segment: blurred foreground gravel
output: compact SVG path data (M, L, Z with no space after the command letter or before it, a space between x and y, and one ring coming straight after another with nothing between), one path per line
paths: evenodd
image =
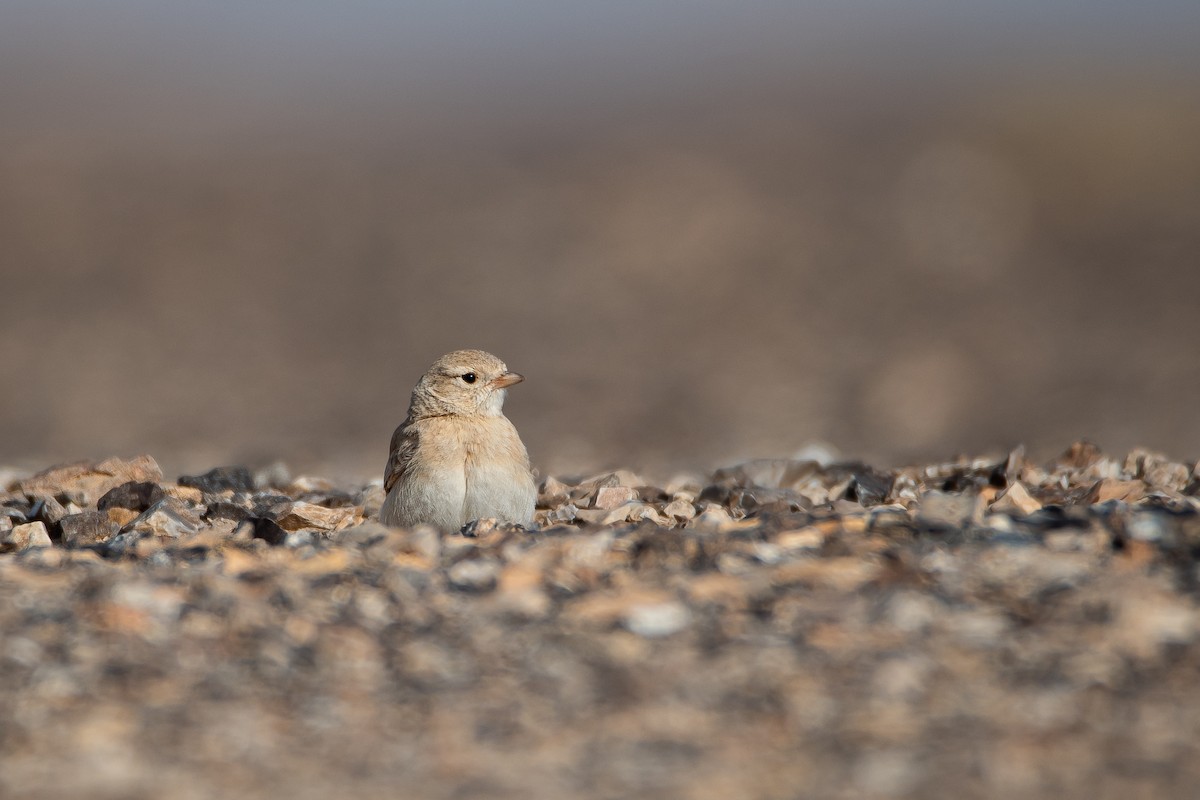
M653 486L628 472L543 482L536 533L479 523L458 534L387 529L372 519L383 497L379 486L340 487L275 468L256 474L234 467L168 482L150 457L59 467L30 478L7 472L0 503L0 794L7 798L415 797L524 798L1192 797L1200 779L1200 615L1197 608L1200 501L1196 467L1143 451L1114 459L1081 442L1048 465L1029 464L1020 453L889 471L859 465L763 460Z

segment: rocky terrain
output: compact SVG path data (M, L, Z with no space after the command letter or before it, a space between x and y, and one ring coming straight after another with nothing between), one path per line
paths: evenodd
M61 466L32 476L4 472L0 509L0 791L4 798L417 797L506 798L1040 798L1191 798L1200 782L1200 572L1200 477L1195 466L1142 450L1115 458L1081 442L1048 465L1029 464L1022 453L889 470L854 464L764 460L654 485L629 472L542 481L536 532L479 522L456 534L388 529L373 519L383 498L380 486L346 487L274 468L259 472L230 467L168 481L151 457Z

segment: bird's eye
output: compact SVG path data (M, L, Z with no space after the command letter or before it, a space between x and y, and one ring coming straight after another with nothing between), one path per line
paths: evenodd
M474 383L476 379L476 375L470 372L461 376L463 381L469 384Z

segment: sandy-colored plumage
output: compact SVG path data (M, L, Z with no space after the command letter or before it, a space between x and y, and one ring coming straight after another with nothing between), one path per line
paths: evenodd
M495 356L481 350L459 350L435 360L413 390L407 418L393 433L384 484L387 495L379 516L384 524L407 527L423 523L454 532L471 520L489 518L531 526L537 491L525 448L513 424L501 413L507 387L524 380Z

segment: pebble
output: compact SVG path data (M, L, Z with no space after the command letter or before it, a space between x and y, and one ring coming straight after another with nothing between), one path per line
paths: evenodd
M451 586L457 589L478 592L486 592L495 588L500 574L500 566L496 561L477 559L471 559L458 562L449 569L447 575Z
M51 547L52 541L43 522L36 521L34 522L17 525L0 534L0 551L22 551L30 548Z
M648 638L666 637L684 630L690 622L691 615L687 607L679 602L674 601L662 603L643 605L634 605L626 611L622 618L622 625L632 633Z

